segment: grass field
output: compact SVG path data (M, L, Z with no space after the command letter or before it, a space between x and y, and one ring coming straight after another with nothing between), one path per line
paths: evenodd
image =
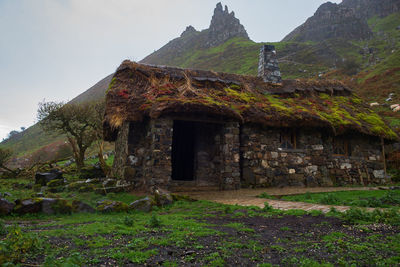
M369 190L365 191L346 191L326 193L309 193L298 195L286 196L282 197L283 200L296 201L321 204L336 205L352 206L361 207L370 207L389 208L393 206L400 207L400 190Z
M281 211L272 209L268 204L264 209L256 207L231 206L203 201L175 201L172 205L155 209L149 213L135 211L115 213L79 213L52 215L37 214L21 215L13 214L0 218L0 264L9 263L24 266L117 266L134 265L186 266L190 265L211 266L344 266L363 266L367 265L382 266L392 266L400 264L400 214L397 210L391 209L369 213L359 209L352 209L344 213L340 213L334 210L325 215L316 211L308 213L301 210ZM111 193L104 196L89 192L62 192L58 193L46 193L45 197L80 200L95 207L97 202L103 200L117 200L128 204L140 197L130 193ZM31 189L27 189L34 180L27 179L0 179L1 192L8 192L12 195L5 197L12 202L18 198L29 198L37 194ZM355 192L360 198L371 197L383 197L376 190L369 193ZM356 199L354 194L348 194L346 200ZM77 179L71 174L67 179Z
M360 225L351 221L357 212L344 215L333 212L325 216L318 212L308 213L301 211L281 211L251 207L230 206L201 201L193 202L177 201L173 205L147 213L76 214L55 216L33 215L18 217L11 216L3 218L0 234L0 263L11 261L28 266L77 266L88 265L97 266L103 264L110 266L139 265L184 266L191 265L214 266L236 266L241 265L264 266L332 266L336 265L353 266L393 266L400 263L400 239L399 218L386 224L372 224L365 221Z

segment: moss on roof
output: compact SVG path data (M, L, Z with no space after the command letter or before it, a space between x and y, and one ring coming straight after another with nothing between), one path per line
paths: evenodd
M172 68L143 65L128 61L124 61L114 76L107 95L107 103L105 119L105 129L117 129L125 121L141 121L146 117L155 118L165 115L180 114L184 113L188 115L205 114L216 117L237 120L243 123L255 123L277 127L300 127L305 126L330 128L335 134L341 134L347 131L356 131L370 135L383 137L387 139L397 139L398 137L383 119L362 103L362 100L352 93L351 90L338 81L290 80L278 85L264 82L259 77Z

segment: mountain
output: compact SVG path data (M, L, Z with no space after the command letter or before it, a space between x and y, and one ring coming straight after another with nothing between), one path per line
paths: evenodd
M175 59L179 59L183 57L190 57L190 53L201 48L203 50L218 46L233 38L240 38L244 40L250 40L244 27L236 17L234 12L229 12L226 5L224 11L220 2L218 3L214 11L209 28L202 31L198 31L192 26L188 26L181 36L171 41L157 51L144 58L141 62L142 63L164 65L180 65L180 60L176 61Z
M368 24L368 19L377 16L381 18L400 11L400 0L345 0L339 4L328 2L320 6L313 16L309 18L306 22L287 35L282 41L297 41L301 42L308 41L320 42L327 39L336 38L340 38L350 40L365 40L372 37L373 33Z
M218 3L214 11L209 28L199 31L189 25L182 34L142 60L141 63L182 67L252 75L257 75L259 48L264 44L271 44L275 45L282 74L285 79L328 77L345 81L354 87L359 95L368 101L384 103L389 93L396 93L391 103L400 103L400 0L344 0L341 4L326 3L320 6L313 16L285 37L281 42L267 43L256 43L250 39L244 27L232 11ZM0 145L13 148L18 153L31 152L51 142L56 141L58 137L48 137L35 125ZM113 76L109 75L83 93L72 100L72 102L80 103L103 97ZM394 114L388 107L380 106L378 111L392 121L392 126L400 126L400 115Z

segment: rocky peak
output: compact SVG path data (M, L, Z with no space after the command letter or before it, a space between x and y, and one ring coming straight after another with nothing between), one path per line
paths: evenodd
M215 8L213 16L210 24L209 31L208 41L206 45L209 47L216 46L223 43L227 40L234 37L241 37L249 39L248 35L244 27L240 22L240 20L235 17L235 12L229 12L227 5L223 10L222 4L218 3Z
M185 30L181 35L181 37L187 36L193 34L193 33L197 33L197 31L193 26L189 25L190 26L187 26Z
M340 5L354 9L358 16L359 17L364 19L368 19L376 15L380 17L384 17L396 12L400 12L400 0L343 0Z
M321 5L312 17L311 17L302 25L296 29L283 39L283 41L314 41L318 42L333 38L341 38L355 40L363 40L372 36L372 32L369 27L367 21L359 16L355 9L352 7L341 4L336 4L329 2ZM365 2L370 0L361 0Z

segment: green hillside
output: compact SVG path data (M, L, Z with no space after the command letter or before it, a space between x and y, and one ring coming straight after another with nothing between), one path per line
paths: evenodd
M328 39L320 42L292 42L256 43L247 38L239 37L232 38L217 46L207 47L202 46L195 42L197 37L205 38L205 30L199 33L193 29L191 33L173 40L164 47L144 59L142 63L166 65L188 68L212 70L218 72L224 72L251 75L257 75L259 49L264 44L273 44L276 48L282 74L284 79L309 78L317 79L320 77L343 80L353 87L359 95L369 102L375 102L384 103L389 93L395 93L393 101L387 104L400 103L400 29L400 13L395 13L383 18L376 16L369 19L368 24L373 33L373 37L367 40L347 40L339 38ZM28 154L50 143L55 142L62 137L46 136L37 125L0 144L1 147L12 148L19 155ZM109 75L91 88L75 98L73 102L83 102L103 97L113 75ZM374 109L390 120L393 126L400 126L400 115L392 112L388 106L381 106ZM181 46L185 43L190 45Z

